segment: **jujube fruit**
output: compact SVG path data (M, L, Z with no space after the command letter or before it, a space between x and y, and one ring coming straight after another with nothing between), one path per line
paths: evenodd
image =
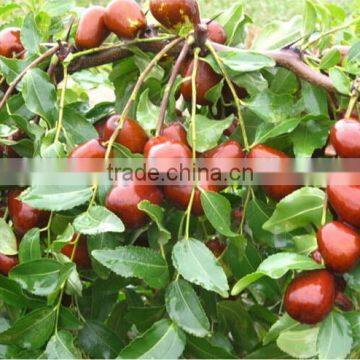
M145 15L142 10L140 6L136 1L132 0L113 0L107 7L105 11L105 21L106 27L118 36L118 37L128 39L134 39L138 34L146 29L147 23Z
M333 208L340 218L348 223L357 227L360 227L360 185L353 186L337 185L329 185L327 188L327 192L329 200Z
M344 119L337 122L331 130L330 139L331 145L335 148L336 152L340 157L347 158L360 158L360 122L356 120L352 119Z
M139 123L129 118L124 121L122 128L117 135L116 142L126 147L134 153L138 153L142 154L144 151L144 147L148 140L148 137L146 133ZM108 141L111 137L115 131L119 124L120 115L114 115L109 118L106 122L104 129L104 141Z
M110 33L105 24L104 18L105 16L105 8L98 6L90 6L83 14L80 20L77 30L75 38L76 47L79 49L89 49L99 47L104 41Z
M185 129L183 125L179 122L174 122L163 129L162 134L164 136L170 139L175 141L184 143L184 144L188 145L187 136L187 134Z
M77 244L73 260L75 264L82 268L86 269L91 267L91 262L90 257L88 251L87 242L87 238L84 236L80 236ZM72 242L66 245L61 249L61 253L62 253L68 257L71 258L74 250L75 245L74 241L76 240L77 234L75 234L72 240Z
M185 24L191 24L195 26L200 23L200 13L198 4L196 0L150 0L150 10L155 19L166 28L174 29L178 30Z
M145 200L147 200L156 205L161 205L163 201L163 196L160 190L155 186L144 181L136 180L135 180L124 183L120 182L114 186L107 196L106 201L106 207L120 218L124 223L127 229L136 229L146 224L149 220L146 214L142 211L138 209L138 204Z
M218 84L221 80L221 76L216 73L207 62L199 59L196 77L196 103L199 105L208 105L209 101L205 97L208 91ZM192 99L192 83L191 78L193 70L194 62L195 61L191 61L184 72L184 78L188 78L188 80L184 81L181 86L181 93L185 100L190 102Z
M26 204L17 198L22 192L22 190L13 190L8 193L7 199L9 214L14 226L16 233L22 236L30 230L35 227L41 228L41 227L45 226L49 218L49 212L35 209Z
M13 268L18 265L18 257L16 256L10 256L0 253L0 273L6 276L8 275L8 274L12 269Z
M78 146L70 153L69 158L74 158L74 159L78 158L82 158L87 159L85 158L99 159L104 158L106 153L106 149L101 145L98 139L93 139L91 140L86 142Z
M327 224L320 229L317 234L318 247L321 254L325 261L326 266L337 273L344 273L350 271L356 264L360 257L360 238L357 232L351 228L338 221L334 221Z
M301 323L308 324L315 324L321 321L330 313L334 306L335 298L335 283L333 275L326 270L315 270L302 274L291 282L286 291L284 301L285 309L290 316Z
M164 193L166 198L172 203L182 209L186 210L189 204L190 199L193 188L193 184L182 184L178 185L168 185L164 187ZM201 194L200 190L196 187L192 209L192 213L198 216L203 215L204 211L201 202ZM219 186L213 184L210 180L206 178L206 174L204 171L200 176L199 186L206 191L210 191L217 192L220 190Z
M204 19L201 20L202 23L207 25L208 31L208 39L212 41L221 44L225 44L227 40L227 36L226 32L224 28L221 24L214 20Z
M226 249L226 244L217 239L216 239L205 242L207 243L204 244L209 248L216 258L220 257Z
M15 55L18 55L24 51L24 48L21 41L20 34L20 29L16 28L6 28L0 32L0 56L5 56L3 57L11 58Z
M342 311L348 312L353 310L354 308L353 302L352 301L347 295L342 292L337 292L335 298L335 305L339 307Z
M294 179L288 173L284 179L285 175L281 173L288 171L287 164L286 160L289 159L287 155L280 151L265 145L256 145L251 151L248 155L248 159L267 159L267 158L280 160L276 164L276 166L272 166L270 172L274 172L275 174L272 174L273 179L279 179L279 182L287 180L289 181ZM265 185L263 186L266 193L274 200L279 201L290 194L295 191L299 187L296 185L290 185L286 184L284 185ZM256 161L254 167L255 171L264 170L261 168L257 170ZM275 161L270 164L275 165ZM280 174L276 174L276 172L280 173Z

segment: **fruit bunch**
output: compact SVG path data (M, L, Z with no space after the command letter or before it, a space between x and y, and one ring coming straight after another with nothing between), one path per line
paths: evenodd
M0 222L0 344L3 357L85 358L225 358L314 357L327 358L356 357L359 353L358 325L359 321L360 188L358 175L349 176L351 185L340 185L329 176L327 186L300 181L291 168L291 160L333 157L357 164L360 148L357 19L351 22L344 37L332 35L345 29L335 19L305 18L301 39L278 33L278 27L265 27L248 49L250 20L239 3L214 18L202 17L197 0L149 0L149 13L136 0L113 0L105 7L95 5L81 11L80 18L43 4L25 17L22 28L9 27L0 31L0 70L2 75L0 106L0 152L3 164L26 164L20 159L65 159L70 171L66 182L48 186L35 184L1 185ZM122 169L112 177L113 163L124 160L145 165L140 176ZM115 97L105 100L92 95L93 87L110 88ZM259 180L271 178L272 182L247 181L245 163ZM316 1L308 0L307 14L323 9ZM77 175L92 173L91 179L76 185ZM102 182L99 173L109 172L110 181ZM335 346L327 346L328 338L341 339ZM185 169L196 177L180 179ZM349 45L346 49L336 47L338 40ZM238 180L229 178L235 167ZM340 10L333 3L328 13Z

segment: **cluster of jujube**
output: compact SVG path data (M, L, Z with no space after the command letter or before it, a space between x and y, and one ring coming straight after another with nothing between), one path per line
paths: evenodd
M341 298L344 288L337 289L337 276L349 271L355 266L360 256L360 238L356 228L360 226L360 186L329 186L327 191L329 200L339 219L324 226L319 230L317 235L319 251L327 269L309 272L301 275L291 282L285 294L285 308L292 317L301 322L311 324L321 321L332 309L339 294ZM150 138L145 131L136 120L126 117L119 128L120 115L114 115L96 124L99 137L79 145L68 156L72 159L104 159L107 151L106 147L113 134L117 132L115 143L125 146L132 152L144 155L149 168L156 166L158 159L169 158L192 167L192 150L187 138L187 130L181 122L176 122L163 127L160 135ZM101 46L111 32L123 39L134 39L147 29L147 20L138 3L133 0L114 0L107 7L93 6L82 15L76 34L76 46L79 50L90 49ZM117 183L107 195L105 203L107 208L120 217L128 230L134 230L146 224L149 220L145 213L138 209L138 204L145 199L158 206L166 201L182 209L187 209L194 185L174 184L161 187L138 180L128 183ZM226 43L226 33L223 27L215 21L201 19L197 2L189 0L150 0L150 11L163 27L177 32L186 22L198 27L200 23L207 25L208 39L222 44ZM289 158L285 153L263 144L257 145L246 153L239 142L227 138L221 145L198 156L204 159L206 166L210 168L219 167L224 174L230 170L225 164L216 165L216 159L274 159L283 160ZM9 215L19 239L31 228L45 226L50 213L33 209L16 198L22 191L9 191L8 198ZM360 158L360 124L357 118L339 120L331 131L331 143L340 157ZM206 61L200 59L195 80L197 105L206 106L210 104L206 94L223 79ZM20 40L20 33L18 29L7 29L0 32L0 55L8 57L22 56L24 49ZM74 255L74 243L65 246L62 251L80 266L85 267L91 266L86 243L86 238L75 235L74 240L78 242ZM194 62L193 58L187 58L182 67L182 82L180 92L185 101L191 102L193 93L191 76L193 72ZM269 197L276 201L280 201L299 187L295 185L268 185L263 188ZM0 269L3 274L7 274L11 268L17 264L17 258L0 255ZM200 197L200 190L196 189L191 212L198 217L204 213ZM204 175L199 183L202 189L217 192L223 190L222 186L212 184ZM217 257L224 252L225 246L215 239L207 244ZM234 214L234 222L240 223L243 215L240 208ZM239 97L247 97L247 92L234 84ZM237 126L236 120L231 128L223 133L229 137ZM14 157L7 146L2 149L6 157ZM160 172L166 172L169 168L168 164L161 163ZM223 92L224 97L229 97L229 89L225 86Z

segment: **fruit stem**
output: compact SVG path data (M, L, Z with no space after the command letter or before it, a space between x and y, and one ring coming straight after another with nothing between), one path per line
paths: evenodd
M28 65L25 68L14 80L10 85L3 97L0 103L0 109L2 108L17 86L29 70L35 67L42 62L42 61L56 53L59 50L60 46L58 43L57 45L47 51L32 62Z
M252 187L249 185L247 189L246 196L243 206L243 214L240 225L238 230L238 234L239 232L241 236L242 235L244 234L244 228L246 216L248 206L250 199L251 198L255 195L254 194Z
M194 201L196 189L196 186L194 185L192 190L189 202L188 207L186 211L186 219L185 232L185 236L184 236L186 240L189 240L190 236L189 237L190 231L190 225L191 213Z
M63 72L64 72L63 86L61 92L60 102L59 107L59 113L54 142L55 143L59 140L61 132L63 120L64 109L65 99L65 95L67 86L68 76L68 69L66 64L64 64Z
M359 94L357 93L351 97L348 108L345 115L345 119L350 119L354 108L359 98Z
M321 222L321 226L324 226L326 223L326 218L328 206L328 197L326 193L325 192L323 207Z
M181 67L189 51L191 45L194 41L194 38L191 36L185 43L177 59L173 68L167 85L165 89L163 98L160 109L160 113L158 119L156 130L156 136L161 135L165 119L166 112L168 105L171 92L178 74L179 74Z
M106 150L105 160L109 159L113 145L119 133L122 128L128 114L131 108L137 97L137 95L150 72L151 72L153 68L161 59L166 53L181 42L183 38L177 38L167 45L154 57L141 74L126 105L123 111L119 120L119 124L112 135L107 146L107 152Z
M246 151L250 150L249 149L249 142L248 140L246 131L243 117L241 111L241 105L240 100L237 94L234 86L226 70L221 58L218 55L216 51L212 45L211 42L207 41L206 44L207 48L208 48L219 67L221 72L225 78L226 82L230 89L235 102L236 107L242 134L243 139L245 148Z
M327 36L342 30L347 28L355 24L360 21L360 17L357 17L352 21L346 24L341 25L321 34L320 35L319 37L305 44L302 50L306 50L307 49L318 42L318 41Z

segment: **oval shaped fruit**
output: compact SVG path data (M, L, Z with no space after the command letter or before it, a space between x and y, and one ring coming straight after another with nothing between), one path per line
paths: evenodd
M172 203L182 209L186 210L189 204L190 199L193 188L193 185L181 184L168 185L164 187L164 193L166 198ZM203 215L204 211L201 202L201 194L199 189L196 189L192 209L192 213L198 216ZM199 185L205 190L208 191L219 192L220 188L216 185L212 184L210 180L206 178L206 173L204 172L200 174L201 181L200 179Z
M81 268L82 268L86 269L91 267L91 262L88 250L87 243L87 238L84 236L80 236L76 248L73 260L75 264ZM78 235L76 234L75 234L72 240L72 242L66 245L62 248L61 253L62 253L71 259L73 254L75 245L74 241L75 241Z
M188 145L187 136L186 130L185 129L181 122L174 122L163 129L162 134L163 136L167 137L167 138L175 141L184 143L184 144Z
M72 159L80 158L87 159L85 158L92 159L99 159L104 158L106 153L106 149L101 145L98 139L93 139L91 140L86 142L78 146L70 153L69 158L74 158Z
M192 169L192 153L189 147L182 142L176 141L164 136L157 136L148 141L145 147L144 154L147 159L146 163L148 171L152 168L157 170L161 174L165 174L169 172L179 172L186 168Z
M328 268L338 273L344 273L350 271L356 264L360 257L360 237L356 231L340 222L334 221L327 224L320 229L317 234L317 238L319 250Z
M98 6L91 6L82 14L77 30L75 38L75 44L78 49L89 49L99 47L104 41L110 33L105 24L105 8Z
M208 91L219 83L222 77L216 73L207 62L200 60L198 64L197 74L196 79L196 94L197 92L196 101L197 105L208 105L209 103L205 96ZM192 99L192 83L191 78L193 70L194 61L190 61L187 67L184 72L184 78L188 78L188 80L184 81L181 86L181 93L185 100L190 102Z
M357 227L360 227L360 186L330 185L327 188L327 192L329 200L333 208L340 218L348 223Z
M22 192L22 190L13 190L8 193L7 199L9 214L11 219L16 233L22 236L31 229L35 227L41 228L45 226L49 218L49 212L35 209L26 204L17 198Z
M286 161L281 161L283 159L289 159L287 155L280 151L265 145L256 145L251 151L248 155L248 159L265 159L269 158L274 159L280 160L276 163L271 163L271 172L278 173L287 172L287 166ZM292 185L288 184L282 185L265 185L263 186L266 193L274 200L279 201L293 192L298 189L298 185ZM273 180L279 179L279 183L284 182L290 182L295 179L288 173L284 179L285 174L271 174ZM261 168L259 169L255 161L253 168L256 171L262 171L265 169Z
M308 324L315 324L321 321L330 313L334 306L335 296L335 283L333 275L326 270L315 270L302 274L291 282L286 291L284 301L285 309L290 316L301 323Z
M11 256L5 255L0 253L0 273L6 276L8 275L8 274L12 269L13 268L18 265L18 257L16 256Z
M221 24L214 20L204 19L201 20L202 24L203 24L207 25L208 31L208 39L214 42L221 44L225 44L227 40L227 36L226 32L224 28Z
M8 58L12 58L14 55L18 55L24 51L24 48L21 42L20 33L20 29L16 28L6 28L0 32L0 55Z
M116 139L116 142L126 147L134 153L138 153L142 154L144 152L144 148L148 140L148 137L146 133L139 123L129 118L127 118L124 122L121 130L120 130ZM114 115L109 118L106 122L104 129L104 141L108 141L111 137L115 131L119 124L120 116L118 115Z
M138 34L146 29L147 23L145 15L141 9L140 5L134 0L113 0L107 7L105 11L105 23L107 28L121 38L134 39Z
M150 0L150 10L155 19L161 24L167 28L179 30L183 25L187 24L191 24L195 26L200 23L200 13L198 4L197 0Z
M336 152L340 157L347 158L360 158L360 122L356 120L352 119L344 119L337 122L331 130L330 139L331 145L335 148Z
M144 200L147 200L156 205L161 205L163 201L163 196L160 190L155 186L147 182L138 180L134 180L125 183L121 182L114 186L107 196L106 201L106 207L120 218L124 223L127 229L136 229L146 224L149 219L145 213L138 209L138 204Z
M214 239L206 242L205 245L209 248L216 258L220 257L226 249L227 248L226 244L222 242L218 239Z

